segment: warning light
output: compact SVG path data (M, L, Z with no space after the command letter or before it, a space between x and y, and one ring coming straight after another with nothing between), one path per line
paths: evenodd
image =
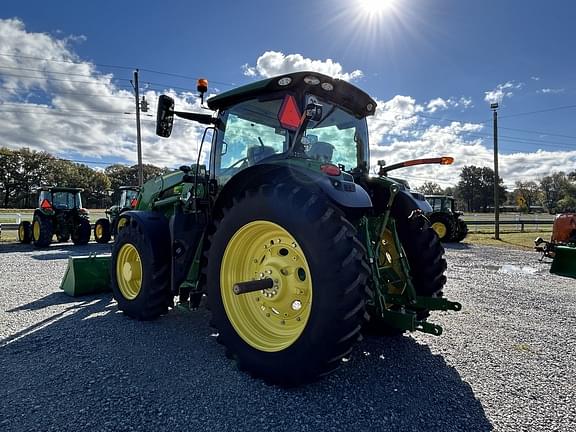
M440 163L442 165L449 165L453 163L454 162L454 158L452 157L442 157Z
M331 164L325 164L320 167L321 172L322 172L327 175L332 176L339 176L341 175L341 171L339 167L335 165Z
M286 129L292 130L296 130L300 126L301 118L301 114L295 99L293 95L287 95L284 100L278 114L278 119L282 127Z
M201 78L197 80L197 91L199 92L201 99L201 104L205 103L204 102L204 94L207 92L208 88L208 80L203 78Z

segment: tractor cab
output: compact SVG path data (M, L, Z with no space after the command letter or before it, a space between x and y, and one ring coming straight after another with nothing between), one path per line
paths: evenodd
M120 186L120 197L118 205L120 209L133 209L137 207L138 201L138 196L140 188L135 186Z
M39 188L38 208L49 211L52 210L65 210L78 209L82 208L82 204L81 193L84 189L76 188Z
M431 195L427 195L426 199L430 204L434 212L446 212L455 213L456 211L454 198L450 196Z

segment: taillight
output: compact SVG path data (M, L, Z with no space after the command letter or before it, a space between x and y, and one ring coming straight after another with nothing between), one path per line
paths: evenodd
M320 167L321 172L322 172L327 175L332 176L339 176L341 175L341 171L339 167L335 165L331 164L325 164Z

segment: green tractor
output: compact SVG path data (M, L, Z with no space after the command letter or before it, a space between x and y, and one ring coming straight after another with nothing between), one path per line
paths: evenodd
M119 199L117 203L106 210L106 218L102 218L97 220L94 226L94 237L97 243L108 243L114 235L114 238L117 233L119 217L125 211L133 209L137 206L139 192L140 188L136 186L121 186L119 189Z
M71 238L75 245L84 245L89 242L91 230L88 211L82 208L81 193L84 189L63 187L39 188L38 208L34 212L32 223L24 221L19 224L18 235L20 243L32 243L37 247L48 247L55 235L57 242L66 242Z
M335 370L352 350L368 320L371 331L382 335L416 330L439 336L443 328L426 320L432 310L461 310L461 304L443 298L446 264L443 248L424 213L428 203L415 199L402 183L384 176L370 177L367 117L375 113L376 101L350 83L312 72L298 72L263 80L212 97L206 102L215 115L174 111L174 101L164 94L158 101L157 135L169 137L175 116L206 125L195 164L147 182L141 189L137 208L120 214L118 235L112 248L110 272L112 290L120 311L139 320L152 320L167 312L177 295L181 304L195 310L205 294L219 341L241 369L270 383L290 386L310 382ZM203 146L210 142L208 162L201 164ZM200 82L198 87L202 97L207 87Z
M426 199L429 203L431 207L431 211L427 215L432 225L432 227L442 242L461 242L468 235L468 229L467 225L461 217L464 213L456 210L454 197L442 195L426 195Z

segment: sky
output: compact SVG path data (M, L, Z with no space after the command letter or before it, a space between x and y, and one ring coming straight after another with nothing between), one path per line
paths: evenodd
M444 187L455 184L463 165L493 166L492 117L490 102L499 102L500 175L510 188L517 180L536 180L555 171L576 170L576 68L576 1L547 2L530 0L293 0L286 2L255 0L209 2L205 3L177 0L168 3L147 1L50 2L30 1L4 3L0 12L0 146L48 151L62 158L83 161L96 168L115 162L133 164L136 160L136 135L133 92L130 82L134 68L140 68L140 91L150 103L150 111L142 116L143 161L173 168L194 160L203 129L191 122L176 121L172 139L162 139L153 134L157 95L167 93L174 97L179 110L202 111L195 90L197 77L209 79L211 95L263 78L297 70L313 70L344 79L365 90L379 103L376 114L369 119L372 166L380 158L391 164L407 159L448 155L455 157L453 166L424 166L404 170L401 175L415 185L432 180Z

